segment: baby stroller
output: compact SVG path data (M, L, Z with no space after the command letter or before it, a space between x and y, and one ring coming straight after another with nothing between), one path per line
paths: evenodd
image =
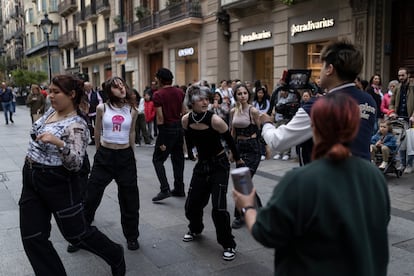
M397 142L397 147L395 151L391 153L389 158L388 163L383 170L384 175L391 173L395 173L398 179L403 173L403 168L399 165L399 161L398 154L401 147L405 139L406 135L406 131L408 128L408 124L403 118L399 118L390 121L392 128L394 136L395 135ZM381 151L375 155L376 161L375 159L376 164L382 163L382 156Z

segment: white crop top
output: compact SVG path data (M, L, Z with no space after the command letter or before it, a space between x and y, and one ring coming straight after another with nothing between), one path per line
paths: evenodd
M129 144L129 137L132 120L131 113L131 107L128 105L126 105L121 108L116 107L105 104L104 107L104 112L102 120L102 141L107 143L120 144Z

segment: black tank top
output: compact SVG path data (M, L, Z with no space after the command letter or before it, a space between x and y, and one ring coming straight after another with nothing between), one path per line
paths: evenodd
M206 116L202 120L197 123L202 124L208 125L208 128L203 130L196 130L190 127L192 124L196 124L193 118L192 113L189 114L188 119L188 126L186 134L187 139L191 139L192 143L196 146L199 160L203 160L210 159L218 155L224 149L221 143L221 134L212 128L211 123L213 112L207 111Z

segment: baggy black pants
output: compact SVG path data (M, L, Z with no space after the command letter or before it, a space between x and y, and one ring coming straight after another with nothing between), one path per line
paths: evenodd
M105 188L109 185L112 180L116 181L118 188L118 197L121 215L121 224L125 238L129 241L138 239L139 233L138 227L139 223L139 207L140 209L139 192L137 182L137 170L134 152L131 147L117 150L106 148L100 145L94 157L94 161L87 187L87 194L85 206L85 216L89 224L93 221L96 211L99 206L103 196Z
M73 174L62 167L50 167L26 162L23 168L23 187L21 197L19 201L20 211L20 224L21 236L25 252L33 268L36 275L66 275L62 262L49 239L51 228L51 214L55 219L59 230L67 241L81 248L89 251L101 257L111 266L118 266L123 259L123 247L113 242L96 228L89 226L85 219L79 183L77 174Z
M211 193L212 201L212 217L216 230L217 242L225 248L235 248L236 244L233 236L231 232L230 221L230 216L227 210L227 201L226 197L228 186L228 182L230 165L226 155L224 153L210 160L199 160L194 168L187 199L185 205L185 214L189 222L189 230L193 233L201 233L204 227L203 222L203 208L207 205Z
M171 158L174 178L174 188L176 192L184 192L183 172L184 170L184 154L183 152L184 136L183 130L180 123L175 124L177 125L165 126L159 129L159 134L157 138L152 160L158 179L160 183L160 190L163 192L170 192L170 187L166 175L164 163L170 154ZM159 147L163 144L165 144L167 150L163 151Z
M236 145L240 155L240 157L244 162L244 166L248 167L250 171L252 179L256 172L258 167L260 163L261 152L260 151L260 144L259 139L253 138L254 139L241 140L237 140ZM262 207L261 199L259 197L256 192L256 203L258 207ZM235 207L234 214L235 218L240 219L241 215L239 211Z

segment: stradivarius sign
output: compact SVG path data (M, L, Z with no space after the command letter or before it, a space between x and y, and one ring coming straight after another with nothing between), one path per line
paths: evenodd
M306 23L300 24L292 24L290 29L291 35L292 37L299 33L328 28L335 26L335 22L334 18L322 18L321 20L317 21L308 20Z

